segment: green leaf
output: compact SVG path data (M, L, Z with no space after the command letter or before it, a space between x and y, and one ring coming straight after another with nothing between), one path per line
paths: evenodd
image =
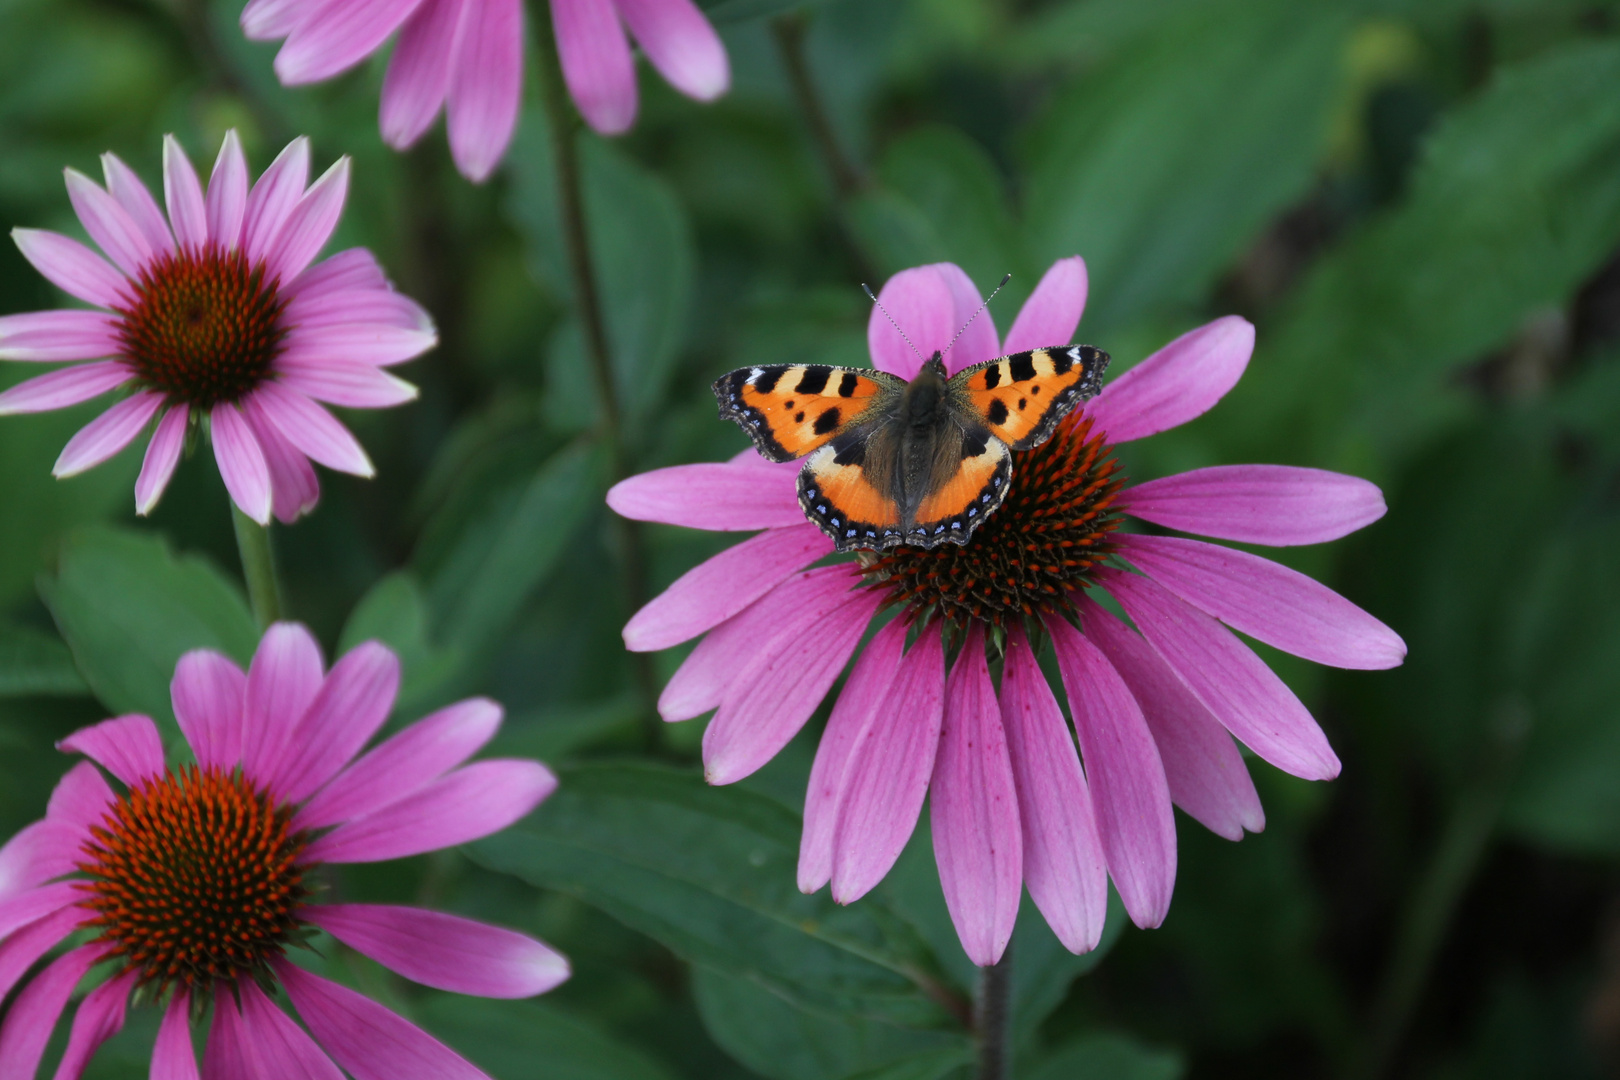
M966 1066L973 1062L975 1055L972 1049L966 1046L929 1051L849 1076L845 1080L941 1080L945 1077L955 1075Z
M1263 225L1307 191L1324 147L1328 120L1340 79L1338 59L1351 24L1344 6L1275 0L1223 0L1193 7L1077 80L1057 96L1027 141L1028 189L1025 236L1037 266L1080 252L1089 263L1091 288L1086 315L1087 335L1103 341L1123 325L1166 306L1198 299Z
M71 653L59 638L30 628L0 624L0 697L41 696L77 696L87 694L89 689L74 664Z
M628 1045L625 1040L602 1030L579 1017L542 1002L474 999L455 995L434 995L419 1012L424 1025L491 1075L502 1080L674 1080L674 1074L663 1065Z
M650 765L580 765L562 770L559 792L521 824L471 847L475 859L534 884L575 895L665 945L687 960L757 984L802 1007L923 1027L946 1024L948 1015L919 989L918 980L929 980L926 954L912 929L871 898L843 909L824 893L805 897L794 885L800 825L798 815L770 799L733 787L709 787L696 775Z
M429 636L430 613L420 587L412 573L401 571L386 576L373 586L354 608L342 631L339 652L346 652L366 640L378 640L390 648L401 658L402 682L397 709L403 713L411 713L415 704L434 698L437 690L455 676L460 666L460 658L434 645Z
M1185 1074L1185 1066L1179 1055L1169 1051L1152 1049L1124 1035L1099 1033L1083 1036L1070 1042L1042 1062L1028 1074L1028 1080L1177 1080Z
M160 536L133 531L96 526L73 534L64 545L55 574L41 577L39 588L86 681L103 704L116 713L139 712L172 723L169 687L177 661L184 652L200 648L217 649L245 665L250 659L261 635L239 588L208 561L198 556L177 556Z

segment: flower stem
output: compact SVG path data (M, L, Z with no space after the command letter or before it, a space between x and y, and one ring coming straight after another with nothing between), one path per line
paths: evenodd
M807 21L803 13L791 13L774 18L771 23L793 96L833 182L839 200L847 199L859 193L868 183L861 170L844 151L828 114L822 103L810 69L804 43Z
M262 630L281 618L282 609L279 584L269 528L255 522L232 503L232 509L234 526L243 573L247 586L252 611Z
M982 969L975 1004L975 1026L979 1041L979 1060L977 1080L1006 1080L1009 1076L1009 1033L1011 1010L1012 947L1011 942L998 963Z

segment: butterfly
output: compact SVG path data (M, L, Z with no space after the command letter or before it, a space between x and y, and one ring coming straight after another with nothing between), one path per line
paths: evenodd
M1011 453L1041 446L1076 405L1096 395L1110 356L1088 345L1020 351L948 375L940 353L936 351L910 382L883 371L816 365L765 365L737 369L712 384L722 417L734 420L750 435L761 454L776 463L805 458L798 480L799 501L806 515L833 540L837 551L966 543L976 528L1005 500L1012 474Z

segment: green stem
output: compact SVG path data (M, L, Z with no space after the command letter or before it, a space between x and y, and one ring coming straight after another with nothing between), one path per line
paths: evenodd
M861 170L844 151L816 87L805 49L804 40L808 24L803 13L790 13L773 19L771 25L783 62L793 96L826 167L840 201L851 198L867 186L867 179Z
M281 617L282 608L280 590L269 529L256 523L232 503L234 526L243 573L247 586L252 612L262 628L267 628Z
M997 964L982 969L975 1005L975 1027L979 1042L979 1059L977 1080L1005 1080L1009 1075L1009 1031L1012 1011L1011 1004L1012 948L1011 943Z

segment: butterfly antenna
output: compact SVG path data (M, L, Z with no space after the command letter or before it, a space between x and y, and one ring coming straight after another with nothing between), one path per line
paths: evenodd
M862 282L862 289L869 298L884 315L906 343L919 358L926 364L927 360L905 333L893 317L884 307L866 284Z
M998 285L956 334L942 352L942 356L947 355L956 342L977 317L987 308L989 304L1008 282L1012 276L1009 271Z

